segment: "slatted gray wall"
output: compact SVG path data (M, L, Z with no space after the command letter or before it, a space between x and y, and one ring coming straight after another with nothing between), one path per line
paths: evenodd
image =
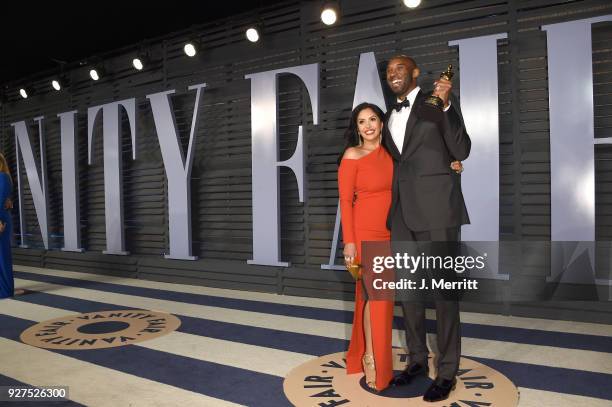
M383 78L385 60L399 52L414 56L423 70L421 82L426 88L449 63L458 65L458 49L446 45L451 40L507 32L509 38L498 42L501 174L500 228L502 240L550 240L549 140L546 37L540 26L612 13L612 3L604 0L567 1L553 0L470 1L426 0L418 10L407 10L399 0L343 1L340 22L330 29L319 22L319 2L287 2L151 42L152 65L136 73L129 64L135 48L121 49L103 59L111 77L93 84L84 68L70 71L70 91L57 94L48 90L49 75L40 76L33 84L39 95L23 102L14 91L2 108L1 145L14 167L15 159L12 122L44 115L51 205L51 252L43 250L27 182L23 208L27 214L30 249L14 249L17 263L160 280L321 297L350 298L353 286L346 273L319 269L329 256L337 202L336 161L351 108L359 53L375 51ZM293 77L280 78L280 159L287 158L295 147L298 125L304 123L308 149L308 202L300 204L293 174L281 169L282 257L293 264L289 269L245 265L251 255L250 82L244 79L245 74L316 62L321 66L321 108L319 125L313 126L310 108L303 86ZM164 260L162 255L168 248L166 181L147 95L168 89L178 89L173 101L180 133L186 149L194 99L187 86L206 81L193 173L192 198L194 252L201 259L194 262ZM126 238L131 257L105 256L104 209L100 122L95 129L95 163L87 166L86 107L131 97L137 97L137 160L131 161L130 140L124 116L124 182ZM62 242L61 182L58 113L78 109L81 204L81 221L85 254L58 252ZM593 27L593 65L595 84L596 137L612 136L612 24L603 23ZM612 310L607 304L550 303L471 307L509 313L610 321ZM597 169L597 239L604 241L612 237L612 146L597 146L596 151ZM255 16L265 23L264 41L254 45L244 41L244 28ZM207 47L194 59L185 58L181 44L196 33ZM598 264L610 264L609 256L599 257ZM524 264L519 273L532 273ZM461 86L457 76L456 93ZM38 136L34 125L31 134Z

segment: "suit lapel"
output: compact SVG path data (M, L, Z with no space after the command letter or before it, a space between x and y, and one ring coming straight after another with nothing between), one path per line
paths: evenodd
M413 134L413 129L418 119L418 110L423 99L424 99L424 95L422 91L419 91L416 97L409 116L406 126L405 134L401 157L404 158L409 156L414 150L419 143L420 139L422 135L418 134Z

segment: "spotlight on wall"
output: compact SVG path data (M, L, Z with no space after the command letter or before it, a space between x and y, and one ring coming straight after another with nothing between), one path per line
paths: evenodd
M325 4L321 13L321 20L324 24L329 26L334 24L337 21L339 13L339 8L337 3L330 2Z
M106 75L106 71L102 63L100 62L95 62L90 65L89 75L92 80L97 81L104 77Z
M89 62L90 63L89 72L89 76L92 80L97 81L98 81L103 78L106 74L106 70L104 68L104 63L100 61L100 59L96 57Z
M50 59L59 65L59 69L55 77L51 78L50 84L53 89L58 92L67 87L68 87L68 80L67 76L64 72L64 69L67 63L67 62L53 58Z
M185 54L190 57L194 57L197 53L197 43L194 41L189 41L184 45L183 49Z
M91 70L90 68L89 74L92 80L97 81L102 77L101 72L99 68L92 68Z
M68 80L64 75L60 75L60 76L53 78L51 82L51 85L54 90L59 91L66 88L69 85Z
M246 31L246 36L249 41L254 43L258 41L259 41L260 37L261 28L258 26L251 26L253 27L249 27Z
M147 45L140 45L138 51L133 55L132 64L133 68L139 71L143 70L145 66L148 66L150 61L150 52L148 49Z
M403 0L404 4L409 8L414 8L418 7L421 3L421 0Z
M25 99L26 99L32 94L31 90L25 87L23 87L19 89L19 93L22 98Z
M135 69L140 71L141 70L144 68L144 64L142 59L138 57L136 57L132 60L132 64Z

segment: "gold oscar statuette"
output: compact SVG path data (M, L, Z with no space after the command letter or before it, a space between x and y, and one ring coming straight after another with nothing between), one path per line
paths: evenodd
M442 112L444 108L444 103L441 98L432 94L425 99L424 104L429 107L434 108ZM452 70L452 64L449 64L446 70L440 74L440 78L450 81L454 75L454 73Z

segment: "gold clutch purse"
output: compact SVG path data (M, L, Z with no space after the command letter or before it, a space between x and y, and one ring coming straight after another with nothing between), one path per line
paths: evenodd
M346 267L349 272L355 281L359 281L361 278L361 271L362 267L360 264L356 263L349 263L351 264L346 264Z

